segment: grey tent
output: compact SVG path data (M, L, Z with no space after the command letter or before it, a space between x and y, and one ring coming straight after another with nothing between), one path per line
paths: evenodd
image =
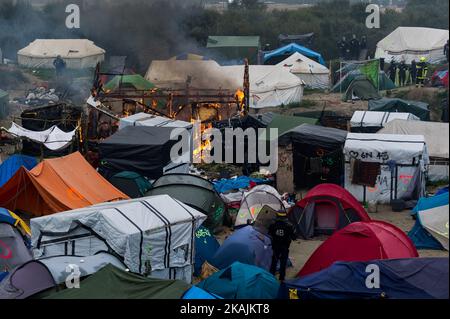
M348 101L358 99L363 100L367 100L376 99L380 98L378 91L370 81L364 76L358 76L351 82L347 89L342 98L343 101Z
M194 175L186 174L168 174L161 177L153 183L151 190L146 193L146 196L149 196L167 194L176 199L200 211L209 217L207 219L203 225L213 231L222 224L225 211L225 206L222 200L215 190L213 185L210 181Z
M21 234L17 229L10 225L5 223L0 223L0 272L10 271L16 267L23 264L28 261L32 259L31 254L25 245L24 239Z
M369 101L368 107L369 111L399 112L404 112L411 113L418 117L423 121L427 121L430 120L430 115L429 104L423 102L417 101L405 100L397 98L381 98L381 99Z
M7 276L0 284L0 299L24 299L56 286L56 284L51 274L45 265L38 261L32 260L18 267Z

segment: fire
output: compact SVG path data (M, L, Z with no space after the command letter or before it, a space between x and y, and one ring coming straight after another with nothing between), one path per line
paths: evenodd
M194 133L193 140L198 142L193 144L199 147L197 147L193 150L193 154L194 158L200 159L203 161L205 157L205 153L211 151L212 147L212 146L211 142L209 138L204 138L204 135L206 131L213 128L213 127L212 123L199 123L199 120L191 119L191 122L194 126ZM196 127L200 129L195 128L196 125L199 125Z
M235 98L239 105L239 109L242 110L243 110L244 105L245 95L244 91L240 89L238 89L235 94Z

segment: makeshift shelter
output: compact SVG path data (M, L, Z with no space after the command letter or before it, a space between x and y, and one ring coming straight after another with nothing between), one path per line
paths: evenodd
M318 247L299 272L297 276L302 277L322 270L327 268L337 261L368 261L380 259L410 258L419 256L412 242L404 232L395 226L385 222L379 221L370 221L368 222L355 222L336 232Z
M449 236L448 232L449 214L449 193L447 192L427 198L421 198L414 209L414 213L416 217L416 221L414 226L408 235L418 249L444 249L449 250Z
M448 70L444 70L438 71L438 70L434 72L431 78L431 80L432 86L448 88L449 84L449 72Z
M211 264L213 258L220 246L219 242L217 240L206 227L200 226L195 233L195 253L194 270L193 274L198 277L201 273L202 267L205 261Z
M380 99L380 96L377 89L367 77L363 76L359 76L352 80L344 94L343 94L342 99L343 101L364 100Z
M128 199L128 196L118 190L105 180L83 157L80 153L77 152L64 157L44 160L30 171L22 167L16 173L0 190L0 205L13 211L19 210L30 214L34 216L40 216L47 215L72 209L80 208L99 203L124 199Z
M330 234L354 222L361 221L369 221L371 220L362 206L346 189L334 184L320 184L309 191L303 199L299 201L289 213L289 220L295 225L297 232L297 236L301 236L305 239L309 239L318 234Z
M242 63L244 59L248 59L250 64L258 64L258 56L261 45L260 38L259 36L208 36L206 47L209 55L216 57L216 59L222 62L228 62L232 61L236 63Z
M156 179L166 173L176 173L180 167L184 170L190 161L190 157L185 156L181 157L182 163L172 163L170 156L172 147L178 140L171 140L171 134L174 128L166 127L129 126L120 130L99 144L99 151L100 163L99 170L103 176L107 178L121 171L132 171L137 173L150 179Z
M181 299L184 294L190 287L187 283L177 280L165 280L153 278L147 278L134 273L127 272L112 265L108 265L96 273L80 282L80 288L76 289L66 289L49 296L45 299Z
M45 265L38 261L35 260L31 260L16 268L5 278L0 283L0 299L25 299L48 289L55 287L56 285L51 274Z
M304 82L306 87L313 89L328 89L330 86L330 72L328 68L305 56L295 51L291 56L277 64L287 69L293 74L297 76Z
M136 198L143 197L151 188L151 184L146 178L141 175L137 173L128 171L124 171L116 174L111 177L108 181L115 187L131 198Z
M274 114L271 120L266 127L266 133L267 133L265 138L268 140L272 140L278 138L287 132L303 124L317 125L319 120L312 118L297 116L293 116L278 114ZM277 129L279 133L275 136L270 136L270 129Z
M9 106L8 108L9 102L9 94L6 92L0 89L0 119L2 119L6 117L8 115L9 111ZM1 65L1 60L0 63Z
M22 155L14 154L16 155L9 156L7 160L0 164L0 187L2 187L9 179L15 175L15 174L22 166L29 170L33 169L37 164L37 160L33 157Z
M13 226L9 224L5 223L0 223L0 272L9 272L15 268L32 259L31 254L27 247L26 247L23 235Z
M448 299L449 295L448 279L449 275L449 262L448 258L414 258L379 260L373 260L366 262L337 262L328 268L305 277L284 282L280 288L279 298L288 299L389 299ZM367 270L370 264L379 268L379 287L368 288L366 284L368 274Z
M80 279L86 278L86 277L96 273L106 266L111 265L122 270L126 270L126 267L120 259L111 254L105 252L101 252L91 256L86 256L82 257L76 256L58 256L39 259L39 261L46 266L48 270L52 275L55 282L58 285L65 283L68 275L66 269L68 265L77 265L80 275Z
M262 184L263 188L255 187L249 191L244 193L242 198L241 203L236 219L234 226L237 227L252 224L257 220L259 213L264 206L268 206L276 211L286 212L286 209L278 193L274 188L267 185L263 185Z
M205 179L196 175L184 174L166 174L158 179L153 183L152 187L146 194L146 196L161 195L166 194L200 211L209 217L205 221L204 226L213 231L222 225L225 212L226 209L224 203L216 192L212 183Z
M425 176L429 160L427 145L423 135L368 134L356 133L349 133L344 147L345 161L345 188L360 202L376 201L380 204L388 204L393 200L416 200L425 195L426 182Z
M399 134L407 136L408 135L424 135L427 146L430 159L430 163L428 167L427 179L431 181L448 181L449 177L449 123L431 122L427 122L423 121L419 122L411 122L398 119L386 124L385 127L378 132L380 134Z
M146 80L145 78L138 74L131 75L117 75L111 80L103 86L103 89L107 91L112 91L120 89L127 89L143 91L151 90L155 88L154 84Z
M375 54L375 59L383 58L387 61L391 61L393 59L397 62L404 60L407 64L411 64L412 60L418 61L422 57L427 58L427 63L438 63L446 60L444 53L444 47L449 38L449 31L447 30L419 27L399 27L391 33L385 38L378 42Z
M367 79L377 91L381 91L392 90L396 88L395 84L392 81L386 74L384 71L378 71L378 88L376 85L377 81L370 81L368 76L361 71L362 70L355 68L359 65L355 65L353 70L346 69L343 66L342 70L336 71L335 75L338 79L335 85L332 87L331 92L336 93L346 93L353 81L358 80L362 81ZM347 66L351 69L351 65ZM339 78L340 74L343 77ZM341 72L346 72L342 74Z
M18 51L18 65L29 68L53 69L54 67L53 63L56 57L59 56L66 62L66 67L70 69L76 69L93 68L99 63L104 61L105 57L105 51L97 46L92 41L85 39L37 39L29 44L28 46Z
M225 240L222 245L217 251L212 260L211 264L219 269L224 269L236 262L238 262L259 267L269 272L272 259L272 250L271 239L251 226L247 226L236 231Z
M61 255L91 256L101 251L109 251L120 257L128 268L133 272L157 278L174 279L180 279L190 283L194 261L194 237L195 231L207 217L203 214L167 195L162 195L124 201L106 203L71 211L39 218L31 219L33 253L36 259Z
M344 173L344 166L343 149L347 134L347 131L326 127L304 124L284 133L277 141L280 146L279 157L284 159L284 166L280 166L277 172L277 189L283 192L291 192L295 189L289 189L289 187L306 188L311 188L321 183L332 183L341 185ZM282 187L282 183L288 186L288 188Z
M427 103L416 101L412 101L395 98L381 98L381 99L369 101L368 108L369 111L399 112L406 112L411 113L418 117L423 121L430 121L430 113L429 106Z
M350 126L351 132L356 133L376 133L385 126L392 121L396 120L415 121L421 120L416 116L410 113L390 112L363 111L355 111L350 121ZM394 132L390 132L390 134L394 134Z
M18 216L12 212L4 208L0 208L0 223L4 223L13 226L20 231L23 236L31 236L31 231L27 223Z
M276 299L279 288L279 284L273 275L258 267L237 262L236 262L228 267L212 275L205 280L196 285L198 287L210 293L212 293L227 299Z
M217 192L223 194L221 193L226 193L231 191L234 190L244 189L249 188L252 184L257 185L266 182L266 180L265 179L257 178L253 178L246 176L239 176L234 178L228 179L221 179L213 182L214 187Z
M265 52L263 59L264 64L278 64L279 62L284 60L296 52L301 54L325 66L325 61L320 53L314 51L305 47L295 43L289 44L269 52Z

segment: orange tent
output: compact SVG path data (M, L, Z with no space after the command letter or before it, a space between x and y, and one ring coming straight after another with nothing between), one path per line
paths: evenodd
M29 171L23 167L19 169L16 173L0 190L0 207L5 207L12 211L19 210L35 216L41 216L88 206L99 203L117 200L128 199L129 197L114 187L95 170L84 158L79 152L77 152L64 157L44 160L33 169Z

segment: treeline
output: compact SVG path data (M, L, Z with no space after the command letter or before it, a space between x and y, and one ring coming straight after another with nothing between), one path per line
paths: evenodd
M277 47L278 34L300 34L314 32L316 36L313 49L322 53L327 60L336 58L339 53L335 43L344 35L350 38L352 34L367 36L369 50L372 56L377 42L399 26L418 26L448 29L448 19L449 3L445 0L409 0L402 12L388 10L381 15L381 27L377 29L367 29L365 23L367 15L365 3L352 3L348 0L340 0L321 2L313 7L289 11L268 11L258 0L241 0L222 13L205 9L199 1L161 0L131 0L117 1L99 0L86 6L83 1L72 0L46 6L42 11L33 7L26 1L1 0L0 5L0 45L6 57L15 58L16 51L37 38L56 38L69 37L89 38L107 51L109 55L126 55L131 66L142 72L146 69L152 59L165 59L182 52L192 52L202 54L208 35L260 35L263 45L268 44L273 48ZM81 29L68 30L65 26L65 5L78 2L81 6Z

